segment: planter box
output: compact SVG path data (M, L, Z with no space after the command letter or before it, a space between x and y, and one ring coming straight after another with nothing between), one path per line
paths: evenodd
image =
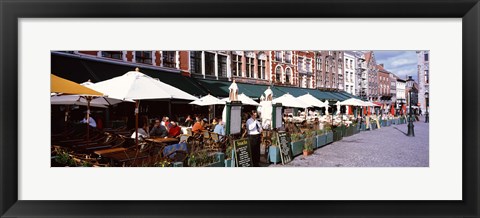
M326 145L327 143L327 134L323 134L323 135L316 136L316 148L319 148Z
M270 146L269 148L268 159L269 162L273 162L274 164L279 163L281 163L280 151L279 147L275 146Z
M371 130L373 130L377 129L377 123L376 122L372 122L371 125Z
M315 149L318 147L316 146L317 144L317 140L316 136L313 136L312 139L312 148Z
M173 165L173 167L183 167L183 162L174 162Z
M342 133L342 137L346 135L347 127L343 125L341 126L340 127Z
M348 126L350 127L347 127L345 132L344 137L352 136L356 130L356 127L352 126Z
M333 142L333 133L334 132L330 131L326 133L326 144L329 144Z
M392 120L387 120L387 126L391 126L392 124Z
M233 159L226 159L228 160L224 160L225 164L225 167L235 167L235 163Z
M293 156L297 156L303 153L303 151L305 140L301 139L303 140L295 141L297 142L292 142L290 143L291 145L292 152Z
M361 123L359 126L359 130L362 131L366 131L367 129L366 128L366 124L365 123Z
M338 128L337 129L333 131L333 140L334 142L337 141L341 140L343 137L342 130Z
M225 159L225 154L223 153L218 152L214 154L216 162L206 165L205 167L225 167L225 162L224 157Z

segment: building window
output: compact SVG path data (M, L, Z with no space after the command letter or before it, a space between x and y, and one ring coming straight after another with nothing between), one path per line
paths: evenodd
M257 78L264 79L265 79L265 60L261 60L260 59L256 60L258 61L257 65L258 67L257 71L258 75L257 73Z
M275 51L275 59L277 62L281 62L282 60L282 52L280 51Z
M234 54L232 54L232 75L237 76L241 76L242 62L241 60L242 56Z
M162 54L162 63L164 67L176 68L176 51L163 51Z
M303 63L304 61L303 57L298 57L298 59L297 68L299 73L304 73Z
M247 57L246 60L247 61L246 64L246 72L247 70L246 74L248 78L253 78L254 76L254 58L250 57Z
M286 62L287 63L291 63L292 61L292 51L287 51L286 54L286 58L285 56Z
M282 82L281 75L282 77L282 68L279 66L277 66L275 72L275 81L278 82Z
M121 51L102 51L101 53L103 58L104 57L109 58L122 60L123 52Z
M200 51L190 51L190 72L194 74L202 74L202 52Z
M322 58L321 57L317 57L316 60L316 69L317 71L321 71L322 69Z
M429 81L429 71L427 70L424 71L425 83L427 83L428 85Z
M227 57L223 55L218 55L218 71L219 77L227 77Z
M135 54L135 59L137 63L152 64L152 52L150 51L136 51Z
M306 62L306 70L308 74L311 74L312 72L312 63L311 65L312 60L311 59L307 59Z
M429 61L429 55L430 54L426 53L424 55L424 61Z
M291 73L291 69L289 68L287 68L286 71L285 79L285 83L291 83L291 77L292 77Z
M208 75L215 76L215 54L209 52L205 52L205 75Z

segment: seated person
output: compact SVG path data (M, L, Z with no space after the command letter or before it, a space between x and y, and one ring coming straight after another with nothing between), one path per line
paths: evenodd
M180 135L181 133L181 128L175 123L177 122L171 121L171 128L169 130L168 136L172 138L174 138Z
M197 133L202 131L204 130L204 126L202 124L202 120L198 117L197 116L195 124L193 125L192 130L193 133Z
M96 122L95 121L92 117L91 115L89 118L89 125L92 127L96 128L97 126ZM87 120L86 115L85 118L80 122L84 123L87 123Z
M167 128L166 130L165 126L161 125L161 123L159 119L156 119L153 127L150 132L150 136L155 137L165 137L168 135Z
M149 137L148 133L142 128L141 127L137 129L138 133L138 140L143 141L141 140L145 140L144 139ZM136 132L133 132L131 136L131 138L135 139Z
M190 115L188 115L184 123L184 126L191 127L192 126L194 122Z

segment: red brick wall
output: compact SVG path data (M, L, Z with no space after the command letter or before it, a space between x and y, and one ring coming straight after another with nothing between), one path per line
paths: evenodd
M180 69L183 71L189 71L189 52L187 51L179 51L180 63Z
M160 51L155 51L155 66L160 66L161 62L161 58Z
M90 55L97 56L98 51L79 51L79 53L84 54Z
M127 51L126 56L128 62L133 62L133 51Z

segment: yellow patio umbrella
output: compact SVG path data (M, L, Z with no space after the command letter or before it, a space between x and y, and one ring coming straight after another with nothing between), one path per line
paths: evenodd
M72 81L65 79L62 78L55 75L51 74L51 93L61 93L69 95L75 95L96 96L103 96L103 93L98 92L94 90L81 85Z
M69 80L59 77L55 75L51 74L51 93L61 93L64 95L81 95L85 97L87 101L87 115L86 119L87 129L87 140L89 140L90 110L90 103L94 96L104 96L104 94L91 89Z

